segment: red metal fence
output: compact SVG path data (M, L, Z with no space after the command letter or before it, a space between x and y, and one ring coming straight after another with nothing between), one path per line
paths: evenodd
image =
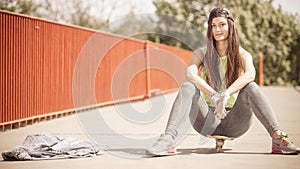
M161 45L150 42L131 39L74 26L59 24L54 22L12 13L5 11L0 11L1 36L0 47L1 52L0 71L0 100L1 104L0 111L0 126L2 130L17 127L38 121L68 114L80 109L102 106L130 99L131 100L142 99L149 96L158 89L166 92L177 89L184 80L184 68L193 53L168 46Z

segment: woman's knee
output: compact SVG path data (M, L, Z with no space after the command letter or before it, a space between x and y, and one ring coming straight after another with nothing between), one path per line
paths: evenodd
M197 89L195 85L193 83L189 82L185 82L185 84L184 82L180 89L180 92L184 94L193 95L194 95Z
M257 92L261 89L260 88L257 84L258 83L252 82L251 82L247 84L242 90L249 92Z

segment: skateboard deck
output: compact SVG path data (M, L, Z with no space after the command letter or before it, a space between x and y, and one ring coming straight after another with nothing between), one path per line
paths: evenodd
M226 140L234 140L234 137L230 137L218 135L212 135L214 136L209 136L209 138L212 138Z
M231 137L216 135L212 135L214 136L209 136L209 138L214 138L216 141L216 149L218 153L224 152L222 150L222 148L224 144L225 140L235 140L233 139L235 138Z

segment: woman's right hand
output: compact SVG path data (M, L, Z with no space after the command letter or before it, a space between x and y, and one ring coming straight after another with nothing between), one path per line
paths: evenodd
M216 104L215 111L214 110L215 115L221 119L224 119L227 115L226 110L225 106L226 108L226 104L229 98L229 95L227 91L226 91L222 93L221 92L220 98L217 102Z
M222 97L218 102L216 107L215 108L214 114L218 117L218 118L223 119L227 116L225 106L226 103L224 103L224 99Z

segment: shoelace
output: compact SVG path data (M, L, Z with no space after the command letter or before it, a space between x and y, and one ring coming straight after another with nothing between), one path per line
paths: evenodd
M286 142L288 144L292 144L293 143L290 139L287 134L283 133L282 134L281 132L280 137L282 140L282 142Z
M157 142L153 145L158 145L163 142L168 142L168 139L166 139L166 135L162 135L158 138Z
M157 141L154 145L158 145L162 142L165 141L165 135L163 135L159 137Z

